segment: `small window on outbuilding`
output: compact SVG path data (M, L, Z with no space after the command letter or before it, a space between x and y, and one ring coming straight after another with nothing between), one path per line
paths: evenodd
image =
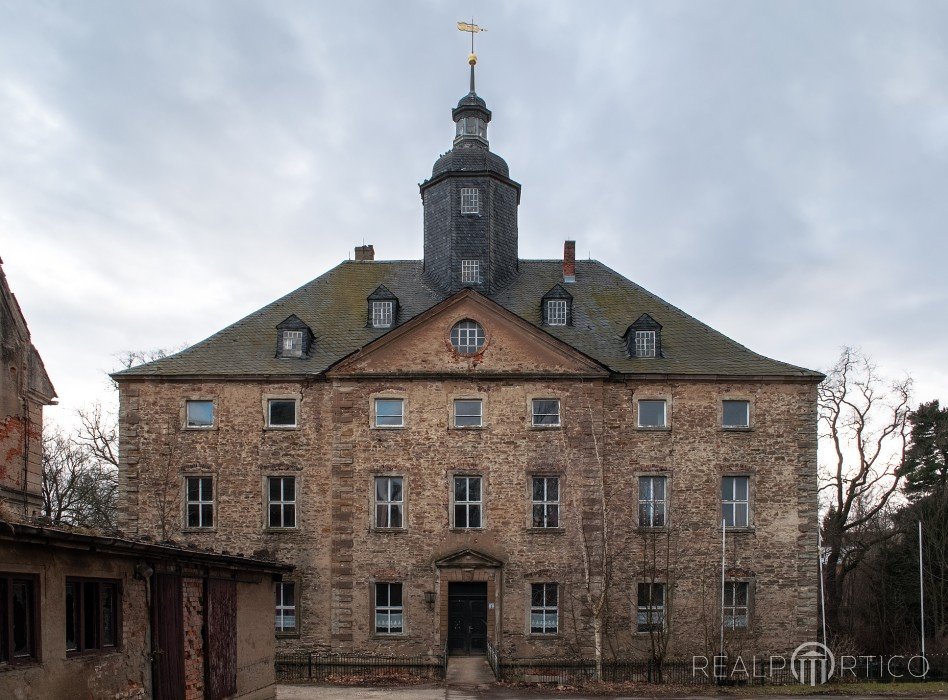
M288 317L284 321L277 325L277 357L286 358L308 358L313 342L313 335L310 327L294 314Z
M572 326L572 295L558 283L541 298L541 312L542 326Z
M641 315L627 330L624 336L628 355L633 358L652 358L663 357L661 332L662 326L647 313Z
M398 299L385 285L379 285L367 298L367 326L371 328L390 328L394 326L397 320L398 308Z

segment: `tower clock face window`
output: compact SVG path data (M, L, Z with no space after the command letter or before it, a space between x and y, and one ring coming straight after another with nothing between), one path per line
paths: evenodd
M461 214L479 214L479 192L478 188L461 188Z

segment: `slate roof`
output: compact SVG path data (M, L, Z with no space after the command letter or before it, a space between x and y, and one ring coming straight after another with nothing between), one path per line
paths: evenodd
M400 325L443 300L447 296L425 285L421 261L348 261L208 338L172 356L120 372L113 376L184 376L205 375L228 376L292 376L320 374L341 359L389 331L366 326L367 298L382 283L398 297ZM576 261L576 282L565 286L573 296L572 327L542 327L547 332L602 363L616 373L786 377L820 380L822 374L756 354L596 261ZM541 325L541 297L562 280L562 263L558 260L520 260L520 274L509 286L489 297L532 324ZM629 358L622 335L645 312L662 324L662 358ZM311 328L316 338L307 358L277 358L274 349L276 326L293 313Z

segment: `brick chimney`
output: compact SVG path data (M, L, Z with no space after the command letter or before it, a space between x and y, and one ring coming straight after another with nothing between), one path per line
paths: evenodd
M575 241L569 240L564 241L563 268L563 274L564 282L569 283L575 282Z
M355 247L355 261L374 261L374 249L373 245L369 244Z

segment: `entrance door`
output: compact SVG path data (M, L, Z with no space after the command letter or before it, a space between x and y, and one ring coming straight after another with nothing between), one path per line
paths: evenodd
M486 654L487 628L487 582L478 583L449 583L449 624L448 649L451 654Z
M153 693L155 700L184 700L185 694L183 610L181 580L179 576L174 574L155 573L152 578L153 604L152 631Z

